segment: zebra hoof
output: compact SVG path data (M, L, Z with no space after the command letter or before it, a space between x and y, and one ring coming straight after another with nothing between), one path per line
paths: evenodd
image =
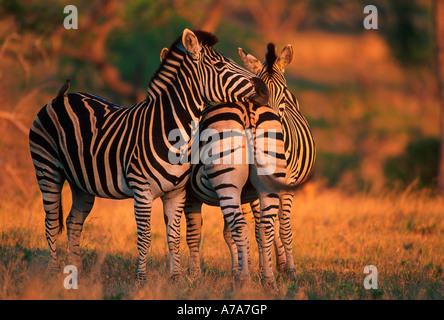
M182 278L181 274L172 274L170 277L170 281L173 283L178 283Z
M235 281L236 287L240 288L244 288L250 286L252 282L251 277L249 276L243 276L237 275L235 279Z
M137 282L139 286L143 286L146 285L147 281L147 276L144 274L137 274L135 279L136 279Z
M263 283L264 290L269 293L271 294L275 294L278 293L278 289L277 285L275 281L273 281L267 282L267 281Z
M285 272L286 270L286 261L285 261L281 263L279 263L277 264L277 268L278 272Z
M57 263L49 263L46 270L46 274L49 276L53 276L59 273L60 273L61 269L59 264Z
M196 268L198 269L191 269L189 275L190 279L196 280L197 279L201 278L202 274L200 268Z
M263 278L262 280L262 284L266 292L275 293L279 292L278 291L278 289L275 278L273 277L269 277L271 278Z
M286 271L290 280L293 282L296 282L297 280L297 274L295 269L290 269L292 270L288 270Z
M250 286L252 282L251 279L247 278L249 279L238 279L235 283L235 287L237 287L239 289L246 288Z

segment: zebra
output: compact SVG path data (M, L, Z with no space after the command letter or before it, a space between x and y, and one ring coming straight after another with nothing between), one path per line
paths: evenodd
M58 270L56 250L56 241L63 228L63 214L61 204L61 192L64 182L68 181L72 194L72 207L66 219L69 259L73 264L80 267L80 238L84 222L93 207L95 197L115 199L134 198L134 208L137 231L138 267L135 279L143 283L147 278L146 264L151 240L150 220L153 200L161 196L164 207L164 214L170 258L170 275L173 280L179 279L181 273L179 252L180 238L180 221L185 201L185 187L190 171L190 161L170 162L170 155L189 154L191 127L192 121L198 120L204 107L211 101L218 103L248 100L264 104L268 99L266 85L253 74L213 48L218 40L213 34L199 30L193 31L186 28L173 44L148 85L146 99L128 108L122 107L93 94L83 93L62 93L40 110L31 127L29 135L30 151L46 214L45 223L45 233L49 248L50 257L48 267L50 271ZM181 148L173 148L175 141L169 141L169 133L178 130L182 134L176 138L183 141Z
M279 57L276 56L276 51L274 43L269 43L266 48L266 61L262 63L250 54L246 54L240 47L238 52L245 66L263 80L267 85L270 91L269 105L279 114L283 129L287 162L287 170L290 175L290 182L302 184L311 178L316 156L316 151L314 139L307 121L300 111L299 103L293 94L288 90L284 72L293 59L293 49L290 43L282 49ZM296 271L294 265L292 250L292 233L290 223L290 217L294 192L280 191L279 230L275 239L276 257L278 270L286 270L292 279L296 280ZM250 204L257 222L259 213L257 200ZM248 204L244 207L244 211L249 212Z
M284 71L292 59L293 53L291 45L287 45L282 51L278 59L276 55L274 43L267 44L266 60L263 64L250 54L246 54L240 47L239 54L246 67L257 74L267 85L270 91L270 97L269 104L279 115L284 137L285 154L287 163L287 171L291 183L300 185L307 181L315 161L315 144L308 123L299 110L299 105L297 100L287 88ZM185 214L187 222L187 242L190 252L190 272L193 277L200 275L199 250L202 220L201 213L201 202L211 205L219 205L214 191L204 183L198 170L193 167L188 189L187 202L185 209ZM279 232L275 233L275 247L277 254L278 270L286 269L291 279L295 280L296 274L292 253L292 235L290 223L290 215L293 196L294 191L282 190L279 194ZM247 184L244 188L242 194L242 210L244 214L253 209L255 220L255 228L260 257L260 269L264 270L262 251L262 247L259 243L260 239L259 228L261 219L260 210L260 202L251 186ZM231 252L233 273L237 273L238 267L238 262L235 258L237 249L229 230L229 225L226 221L224 228L224 238ZM207 121L217 121L216 117L215 120L208 119Z

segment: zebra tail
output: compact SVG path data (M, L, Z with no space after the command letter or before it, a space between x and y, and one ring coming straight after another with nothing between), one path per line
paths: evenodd
M264 185L272 191L276 192L283 191L296 191L304 187L305 184L311 180L315 175L314 170L312 170L308 176L304 180L300 181L296 181L290 182L287 180L283 181L279 178L279 174L262 175L258 175L259 178Z
M286 181L284 181L275 174L271 174L269 175L258 175L258 177L261 181L269 190L274 192L285 191L295 191L301 188L305 181L301 183L296 182L290 183L285 180Z

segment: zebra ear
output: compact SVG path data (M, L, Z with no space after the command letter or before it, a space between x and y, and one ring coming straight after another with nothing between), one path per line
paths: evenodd
M160 55L160 61L163 61L165 58L169 50L169 49L165 47L165 48L162 49Z
M281 70L284 71L286 67L290 64L293 58L293 49L291 45L292 44L289 44L283 48L279 57L276 62L276 63Z
M240 57L246 68L247 68L251 71L257 74L263 67L262 63L256 58L250 54L247 54L242 48L238 48L238 52Z
M186 50L190 53L193 58L194 59L198 59L200 53L202 49L201 45L200 45L197 37L191 30L187 29L186 28L183 32L182 37L182 42Z

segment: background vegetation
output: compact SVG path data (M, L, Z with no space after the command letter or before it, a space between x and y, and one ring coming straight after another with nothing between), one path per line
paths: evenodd
M387 299L443 299L443 202L435 193L440 141L438 86L436 72L433 19L433 4L431 0L375 0L379 15L379 30L364 30L363 25L365 1L215 0L191 0L71 1L79 10L79 30L64 30L63 25L65 1L0 0L0 298L84 298L88 299L133 298L192 298ZM252 286L239 290L233 289L229 272L229 257L222 237L220 212L215 208L205 211L203 254L204 279L195 283L187 279L176 285L168 283L168 259L160 201L153 215L152 277L146 288L137 287L134 282L137 254L135 243L136 233L131 201L98 200L86 223L82 244L86 272L83 281L87 289L74 292L62 289L62 280L42 276L48 256L44 233L44 214L29 153L27 136L29 128L38 110L52 99L67 77L71 77L71 90L95 93L124 106L129 106L144 98L146 85L159 64L160 50L173 42L185 27L206 29L215 33L221 41L215 47L240 63L237 52L239 46L263 61L266 43L273 41L279 50L289 42L294 46L294 60L286 71L288 86L297 97L314 133L317 148L316 177L295 201L293 224L295 260L300 280L294 285L284 275L279 278L280 293L270 296L262 290L256 277ZM363 270L367 264L375 264L380 272L380 290L369 291L363 289ZM188 252L183 240L183 266L187 266ZM65 209L70 207L69 190L65 190ZM61 255L66 251L66 241L62 240Z

